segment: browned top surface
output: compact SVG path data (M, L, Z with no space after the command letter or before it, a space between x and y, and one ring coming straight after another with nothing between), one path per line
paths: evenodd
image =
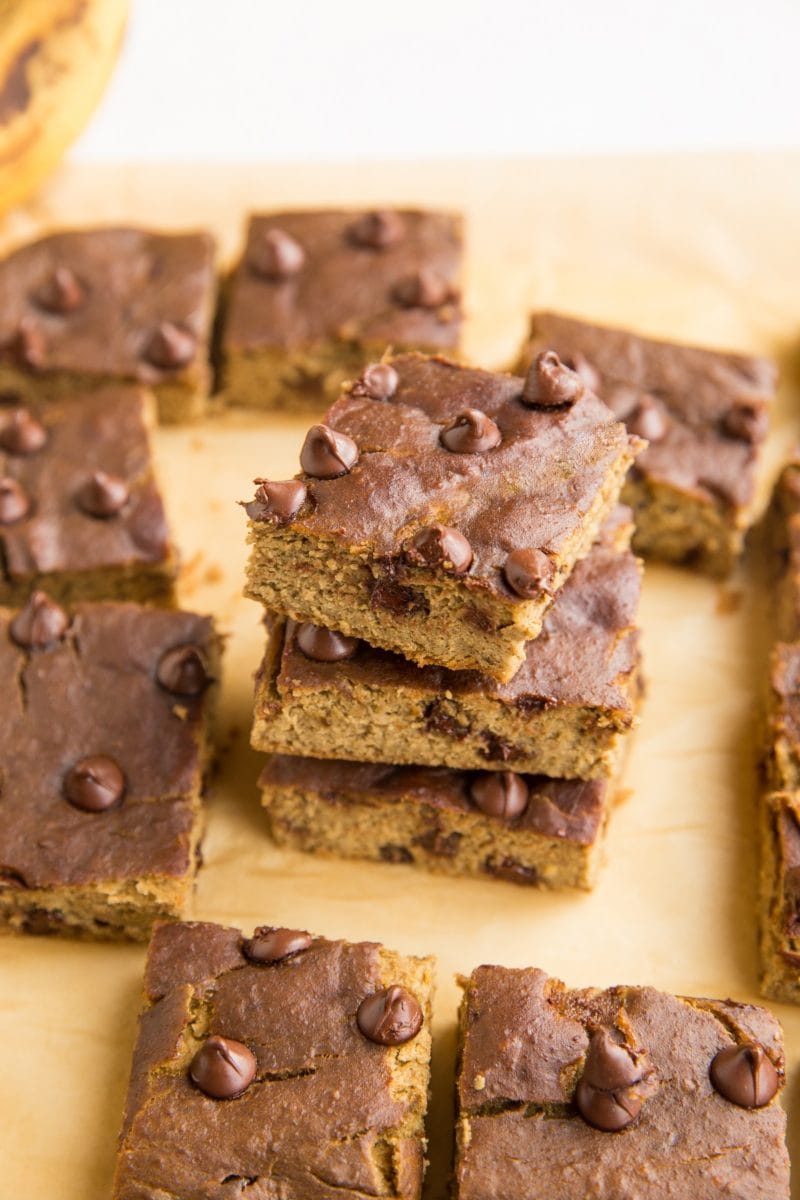
M291 697L308 690L336 687L346 692L352 685L414 689L432 698L447 692L461 696L482 695L506 705L527 708L579 705L615 710L623 720L632 716L635 700L628 686L638 658L639 633L634 629L641 590L640 570L632 552L615 546L611 529L576 566L547 613L540 636L527 644L526 658L512 680L504 685L478 672L449 670L433 666L419 667L398 655L360 643L354 657L331 663L309 659L296 645L296 622L277 623L276 634L283 642L275 682L279 695Z
M32 503L27 515L12 524L0 524L0 546L5 573L13 579L49 572L86 571L164 562L169 552L169 537L163 503L152 472L149 428L152 422L150 399L138 388L110 386L66 400L26 404L25 408L44 426L48 437L42 448L33 454L11 454L0 448L0 476L10 477L20 484ZM106 518L89 515L77 501L80 490L98 470L125 481L130 495L119 512ZM0 401L0 433L19 408L15 401Z
M383 806L402 803L426 808L479 813L470 799L469 788L477 773L441 767L393 766L277 755L270 758L259 779L263 787L296 788L321 795L325 801L340 803L371 799ZM591 845L596 839L604 821L609 801L609 787L606 781L555 780L543 776L521 775L531 789L527 807L519 817L512 819L483 816L485 820L511 826L521 832L531 832L581 845Z
M254 965L244 957L240 932L206 923L158 927L151 945L146 970L146 994L151 1006L142 1015L131 1081L115 1198L129 1200L147 1195L193 1196L237 1193L236 1177L240 1177L255 1197L283 1196L327 1200L336 1195L395 1195L380 1149L412 1113L412 1103L391 1091L393 1052L364 1038L355 1021L360 1000L382 987L378 944L317 940L301 954L273 965ZM191 1022L198 1037L214 1033L246 1044L257 1057L256 1079L239 1099L219 1102L193 1087L186 1072L191 1055L183 1043Z
M174 696L159 685L154 676L162 654L173 647L193 643L207 653L215 637L210 619L190 613L141 608L131 604L78 605L65 637L51 648L24 652L8 636L9 612L0 614L0 673L4 704L0 738L0 871L17 883L48 887L181 874L187 869L189 835L193 821L192 802L200 782L201 756L199 743L204 697ZM63 799L63 776L78 760L91 754L113 757L126 777L126 792L121 804L102 813L83 812Z
M737 437L724 426L733 410L745 409L759 415L773 398L776 381L775 365L766 359L652 340L621 329L600 326L551 313L537 313L532 317L529 338L523 357L526 364L542 349L554 349L565 361L587 365L594 387L620 419L636 422L638 407L645 396L664 419L664 434L650 438L650 444L637 460L636 470L652 482L665 482L696 495L738 506L751 504L755 491L755 466L764 430L746 433L743 424Z
M789 1184L788 1158L783 1143L786 1121L777 1096L765 1109L747 1110L724 1100L711 1086L708 1067L719 1049L751 1038L761 1042L779 1069L784 1065L780 1026L767 1010L730 1001L684 1000L644 986L570 992L539 970L478 967L466 985L466 1042L458 1085L460 1107L468 1114L472 1137L458 1168L459 1200L530 1200L546 1195L549 1200L632 1196L645 1200L669 1196L712 1200L723 1194L743 1200L787 1200ZM634 1123L621 1133L600 1132L584 1122L572 1106L572 1095L588 1043L588 1032L595 1026L613 1027L631 1048L646 1051L657 1084Z
M365 213L357 210L292 211L250 217L244 253L233 278L225 323L224 342L226 350L298 349L335 338L374 346L381 352L388 346L451 350L458 347L461 323L458 300L451 299L437 309L401 306L392 291L404 279L423 269L434 271L458 292L460 287L462 234L461 218L445 212L406 210L399 214L405 231L398 241L379 249L357 245L350 234L353 224ZM286 232L299 243L305 254L305 263L298 273L285 280L264 279L251 266L259 241L272 228Z
M207 359L207 340L212 321L215 289L214 240L208 233L161 234L138 228L107 228L61 232L22 246L0 264L0 346L10 343L22 323L42 336L41 370L118 377L153 384L187 376ZM184 367L168 371L154 365L143 356L148 341L161 322L169 322L193 334L197 340L196 357ZM52 313L35 300L58 268L69 268L85 291L85 301L71 313Z
M387 401L345 393L327 413L326 423L355 440L359 461L348 474L328 481L304 476L310 499L290 528L307 535L365 549L376 558L401 559L404 546L419 528L436 522L456 528L469 542L475 558L463 583L510 596L501 572L508 553L519 548L539 548L557 559L574 536L620 458L629 454L629 437L604 404L587 391L572 407L549 411L532 409L520 402L523 380L508 375L461 367L447 360L410 354L391 360L400 380L396 393ZM452 453L440 443L441 433L466 409L479 409L496 423L503 437L498 447L482 453Z

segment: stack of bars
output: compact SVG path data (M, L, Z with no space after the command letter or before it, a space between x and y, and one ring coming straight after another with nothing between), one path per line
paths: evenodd
M275 841L309 851L421 865L444 872L555 887L590 887L595 879L602 839L628 734L635 724L641 688L637 617L641 569L630 548L632 514L617 503L629 468L643 445L577 375L550 352L541 352L524 378L490 372L411 352L367 366L304 440L296 479L278 482L260 480L248 510L251 548L246 594L265 606L268 640L256 687L253 745L272 754L259 781Z

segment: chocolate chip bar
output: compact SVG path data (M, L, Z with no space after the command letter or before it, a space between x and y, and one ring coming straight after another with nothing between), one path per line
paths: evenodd
M719 1200L720 1196L749 1200L789 1200L789 1161L785 1143L786 1117L779 1100L785 1073L780 1025L766 1009L736 1002L677 997L646 987L570 990L540 970L481 966L465 981L460 1024L457 1150L455 1200L607 1200L611 1198Z
M764 790L760 800L760 942L763 995L786 1002L800 1003L800 488L800 459L789 461L777 481L768 515L767 528L772 554L772 591L779 639L770 654L764 763Z
M273 839L279 844L316 853L416 865L439 873L497 879L528 886L591 889L596 879L613 788L610 782L552 779L507 771L469 772L437 767L412 767L274 756L263 770L259 781Z
M455 672L435 667L418 667L399 656L315 625L274 617L267 649L257 680L252 743L255 749L292 755L479 769L491 766L558 777L587 779L612 775L617 771L625 737L635 723L640 689L637 613L640 590L640 565L627 547L631 531L630 510L618 509L587 556L577 564L545 617L542 634L526 646L526 659L511 681L503 685L477 672Z
M250 217L245 251L230 283L222 339L225 398L231 403L263 408L324 407L334 400L344 380L354 378L371 357L380 357L386 348L454 352L458 349L461 323L460 296L462 233L460 217L432 210L286 212Z
M251 548L246 595L301 622L311 622L395 652L416 663L481 672L505 683L525 660L525 643L539 634L546 611L578 559L586 553L615 504L628 469L640 444L578 378L553 356L542 356L525 379L461 367L444 359L412 354L370 366L305 438L300 458L302 474L285 483L258 480L254 499L246 505Z
M294 1200L362 1200L366 1196L419 1200L424 1169L424 1123L429 1075L432 959L404 957L377 944L331 941L297 930L261 926L247 939L237 930L204 922L157 927L150 946L145 973L145 996L121 1136L113 1200L250 1194Z
M202 415L210 387L209 344L215 308L215 240L205 232L169 234L134 228L100 228L64 231L20 247L0 264L0 392L51 399L112 382L137 382L153 388L161 422L181 422Z
M202 821L200 791L208 759L211 685L218 676L220 645L209 617L126 604L86 604L69 613L42 593L36 593L19 612L0 612L0 686L4 700L0 739L0 928L8 932L71 935L102 939L147 939L155 920L180 916L193 886Z
M694 565L715 576L727 575L742 552L745 532L753 521L757 473L776 385L776 367L765 359L655 341L624 330L607 328L552 313L535 313L516 368L523 371L543 350L554 350L564 362L573 366L630 430L649 443L627 480L622 499L634 509L636 525L634 548L643 555Z
M152 395L137 387L107 386L62 400L44 401L33 399L21 406L16 399L0 398L0 605L18 605L37 588L67 602L104 599L170 602L176 573L176 558L169 535L164 508L153 470L151 436L155 420Z

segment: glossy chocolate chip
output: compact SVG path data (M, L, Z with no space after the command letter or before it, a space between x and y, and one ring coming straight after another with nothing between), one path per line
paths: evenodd
M253 481L257 486L254 499L242 505L251 520L268 522L275 525L284 526L290 523L301 509L307 498L308 490L303 481L293 480L273 482L259 477Z
M273 228L264 232L251 248L248 261L254 273L266 279L276 281L286 280L297 274L305 264L306 255L300 243L287 232L278 228Z
M548 591L555 573L554 565L546 553L539 549L531 548L513 551L508 555L504 567L504 576L508 585L518 596L528 599L535 598Z
M478 453L490 450L498 446L503 438L496 423L484 413L476 409L467 409L460 414L451 425L443 430L440 437L441 442L445 448L454 453Z
M365 396L374 400L384 401L389 399L396 393L399 382L399 378L395 369L387 363L374 363L368 365L354 384L352 390L352 396Z
M238 1041L217 1035L212 1035L203 1043L194 1056L189 1068L189 1075L192 1082L201 1092L214 1099L234 1099L243 1094L254 1080L256 1074L257 1062L255 1055L246 1045Z
M34 295L34 301L42 309L53 314L66 315L79 309L83 306L86 296L85 290L72 270L63 266L55 269Z
M336 478L348 473L358 461L359 454L357 445L350 437L323 424L312 426L307 434L300 455L300 463L303 471L313 477L324 479Z
M120 477L98 470L81 486L76 497L78 505L87 515L101 519L113 517L119 513L129 499L129 489L127 483Z
M584 394L586 387L580 375L562 363L555 351L545 351L537 355L527 374L521 398L526 405L544 408L562 408L572 405Z
M348 236L357 245L373 249L383 249L402 240L405 233L405 224L401 216L395 210L376 210L365 214L349 227Z
M121 801L125 791L125 777L119 765L110 757L99 755L93 755L81 759L69 770L64 779L64 795L72 805L85 811L99 813L109 809Z
M668 419L660 405L649 396L643 395L636 406L626 419L628 431L653 443L663 440L668 430L669 424Z
M0 447L8 453L19 456L28 456L40 451L47 441L47 432L43 424L25 408L18 408L11 413L0 431Z
M723 432L731 438L753 444L760 443L766 437L769 421L768 411L764 406L752 404L740 404L732 408L723 416L721 424Z
M435 309L443 305L452 298L452 290L447 280L433 269L424 268L414 274L398 281L393 289L393 295L398 304L406 308L419 307L429 309Z
M738 1045L730 1045L719 1051L712 1061L709 1072L712 1085L719 1094L732 1103L745 1108L758 1108L767 1105L777 1093L779 1086L779 1074L761 1043L754 1041L746 1041Z
M167 650L161 657L157 665L156 676L159 683L163 688L171 693L186 697L197 696L209 685L210 679L201 650L194 644L185 644Z
M146 343L144 350L144 358L153 365L164 370L175 370L188 364L195 355L197 344L196 336L191 332L169 321L164 321L157 326Z
M284 928L264 926L255 929L252 937L243 941L243 951L247 958L254 963L272 965L297 956L310 947L313 939L308 932Z
M9 477L0 478L0 525L10 525L24 518L31 509L31 502L25 491L17 481Z
M472 548L464 535L454 528L439 524L435 524L421 529L415 534L405 552L407 558L412 564L438 568L442 567L456 575L465 574L470 568L473 558Z
M298 647L306 657L314 661L329 662L341 661L351 658L358 648L359 640L307 621L297 626L295 637Z
M357 1024L363 1035L370 1040L379 1044L389 1046L399 1045L409 1041L417 1035L423 1025L423 1015L421 1007L415 996L405 987L394 985L363 998L357 1012Z
M481 811L490 816L511 820L521 815L526 810L529 799L529 788L524 779L514 772L488 772L473 779L470 785L470 798Z
M43 592L36 590L10 623L9 630L12 640L25 649L43 650L55 644L61 640L69 625L69 619L65 611L53 600Z
M600 1028L592 1031L583 1072L575 1092L575 1102L582 1118L591 1126L605 1132L616 1132L625 1128L635 1120L653 1089L653 1073L642 1053L633 1051L616 1040L608 1029Z

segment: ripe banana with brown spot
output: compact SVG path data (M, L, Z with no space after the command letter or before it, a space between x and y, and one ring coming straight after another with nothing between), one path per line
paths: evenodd
M54 169L64 153L83 128L99 100L110 77L122 39L129 0L0 0L0 211L4 211L27 196Z

